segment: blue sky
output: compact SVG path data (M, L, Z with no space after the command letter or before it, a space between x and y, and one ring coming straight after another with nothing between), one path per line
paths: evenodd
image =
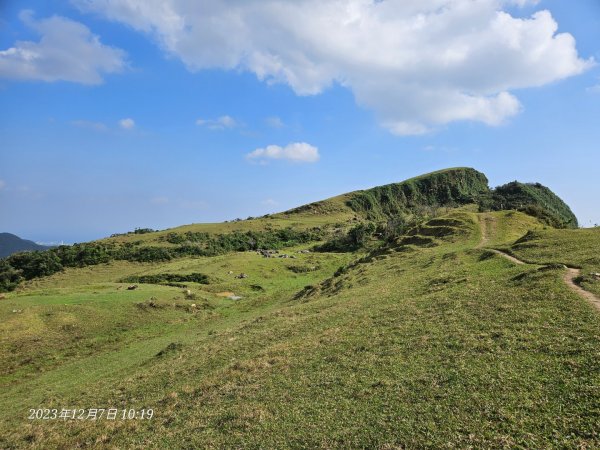
M492 187L513 180L538 181L550 187L570 205L584 227L600 222L600 125L600 5L596 0L565 1L431 0L417 2L350 0L331 2L186 1L142 2L111 0L76 0L69 2L27 1L3 2L0 11L0 230L43 242L81 242L140 227L165 228L189 223L218 221L278 211L352 190L394 182L444 167L471 166L486 173Z

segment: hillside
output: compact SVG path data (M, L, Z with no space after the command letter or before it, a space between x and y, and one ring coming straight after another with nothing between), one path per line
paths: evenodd
M600 294L599 228L585 230L553 228L541 211L565 214L553 203L499 210L484 175L471 169L450 169L392 185L347 194L263 218L220 224L198 224L157 232L130 233L91 243L0 261L13 290L0 299L0 448L415 448L594 448L600 446L597 430L600 374L600 315L594 304L565 282L569 270L583 269L577 283L591 293ZM152 410L151 418L119 419L52 419L52 410L102 408ZM27 419L31 409L48 408L49 420Z
M40 245L32 241L23 239L11 233L0 233L0 258L3 258L15 253L23 251L43 251L51 247Z

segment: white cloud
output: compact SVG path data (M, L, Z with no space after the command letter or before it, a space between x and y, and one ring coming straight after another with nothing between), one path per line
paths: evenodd
M263 206L274 207L278 205L279 203L276 201L270 198L263 200L261 203Z
M536 6L539 2L540 4L540 0L506 0L506 3L510 4L514 4L518 6L523 7L530 5Z
M124 118L119 121L119 126L124 129L127 130L133 129L135 126L135 122L133 119L129 118Z
M282 159L298 163L312 163L317 162L320 158L318 148L306 143L291 143L284 147L282 147L275 145L270 145L264 148L259 148L247 154L247 158L251 160L265 161L271 159Z
M285 123L282 120L282 119L276 116L272 116L265 119L265 121L267 125L273 128L281 128L285 127Z
M197 119L196 124L200 126L204 126L212 130L222 130L234 128L238 125L237 121L229 115L224 115L214 119Z
M97 12L151 35L167 53L181 59L191 72L212 68L247 70L269 83L287 83L299 95L318 94L333 83L339 83L352 91L358 103L374 111L383 125L396 134L420 134L438 126L458 120L471 120L493 125L499 125L522 109L512 90L540 86L581 73L593 64L593 60L583 60L578 56L574 38L569 33L557 33L557 24L549 11L539 11L528 18L513 17L507 11L508 6L536 4L534 0L341 0L326 2L320 0L272 1L167 0L163 1L119 0L73 0L84 10Z
M77 127L101 132L108 131L108 127L104 123L85 120L76 120L71 122L72 125Z
M37 80L52 82L61 80L86 84L99 84L103 82L102 74L121 72L126 67L125 54L122 50L101 44L98 36L93 34L84 24L59 16L54 16L45 19L35 20L31 11L23 11L20 16L24 23L38 33L41 37L40 42L26 41L16 41L13 47L0 51L0 77L18 80Z

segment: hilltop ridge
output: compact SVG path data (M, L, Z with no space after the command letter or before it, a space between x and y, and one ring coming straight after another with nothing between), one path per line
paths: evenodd
M400 182L347 193L280 213L218 224L195 224L159 231L143 228L124 234L117 234L99 241L71 246L61 246L46 252L12 255L0 264L0 290L14 290L21 281L51 275L68 267L79 267L121 260L140 262L157 262L192 256L214 256L230 252L268 248L275 249L302 243L326 241L321 248L330 250L356 247L369 235L396 234L424 219L436 216L442 208L446 210L471 205L479 211L517 210L525 213L554 228L577 228L577 220L567 205L549 189L539 184L526 184L515 182L493 189L489 189L487 176L473 168L459 167L436 171ZM363 224L351 231L351 226Z

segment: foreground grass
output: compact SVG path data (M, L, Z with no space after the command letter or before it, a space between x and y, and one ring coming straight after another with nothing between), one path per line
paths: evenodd
M109 284L88 302L108 305L102 320L101 307L91 313L103 324L134 310L127 322L145 318L134 329L140 328L140 338L122 339L116 347L64 361L32 376L7 381L0 397L0 443L2 447L91 447L303 448L430 448L453 447L496 448L591 448L600 446L597 424L600 418L600 318L596 311L561 282L561 270L533 272L476 247L482 238L478 215L464 212L452 218L463 222L456 235L433 239L433 246L401 245L364 259L333 276L336 267L348 263L350 255L314 255L299 264L313 264L319 257L319 269L299 276L284 267L290 260L252 259L251 253L170 263L161 267L136 266L123 271L204 271L217 283L193 288L210 306L196 314L179 309L139 310L135 305L149 295L182 295L179 289L143 285L143 290L109 295L116 288ZM156 415L151 421L26 421L28 408L43 407L153 407ZM42 295L58 288L46 279L47 285L9 297L8 304L51 308L60 306L80 318L79 293ZM490 232L490 242L501 246L513 238L503 216L503 224ZM217 288L245 293L246 297L235 304L214 296ZM231 279L226 274L240 263L250 275L248 281ZM313 284L312 294L293 299L304 284ZM260 285L265 291L251 290L249 283ZM162 333L153 334L153 326L165 327ZM11 311L1 310L3 321Z

